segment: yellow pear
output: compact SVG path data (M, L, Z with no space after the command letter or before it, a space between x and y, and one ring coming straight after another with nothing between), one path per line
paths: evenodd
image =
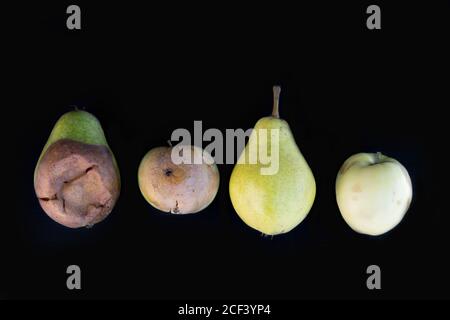
M312 207L315 198L316 188L315 180L311 170L299 149L287 122L279 118L279 105L280 87L276 86L273 88L274 94L274 101L273 112L271 116L262 118L256 123L246 146L233 170L230 180L229 189L232 203L240 218L249 226L267 235L275 235L288 232L302 222Z

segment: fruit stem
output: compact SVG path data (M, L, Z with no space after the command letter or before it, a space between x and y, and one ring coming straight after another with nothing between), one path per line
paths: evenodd
M272 117L279 118L279 100L280 96L281 88L280 86L273 86L273 95L274 101L273 106Z
M377 163L381 161L383 158L383 156L381 152L377 152L376 155L376 159Z

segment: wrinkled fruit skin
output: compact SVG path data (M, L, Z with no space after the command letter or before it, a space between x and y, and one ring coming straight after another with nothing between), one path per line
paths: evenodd
M70 228L89 227L103 220L111 211L119 197L120 189L120 179L118 170L113 160L112 154L108 147L100 145L92 145L68 139L61 139L50 145L37 165L34 186L40 204L47 215L57 222Z
M207 207L214 199L217 193L219 186L219 173L215 163L209 164L205 163L199 164L173 164L171 157L172 148L166 147L158 147L149 151L143 158L139 167L138 173L139 187L145 199L154 207L162 211L178 214L196 213ZM197 147L192 146L192 152L201 155L202 149Z

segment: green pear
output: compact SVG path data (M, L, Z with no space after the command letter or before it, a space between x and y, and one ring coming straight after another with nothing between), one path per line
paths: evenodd
M89 227L103 220L112 210L118 198L120 191L120 176L118 167L113 154L108 145L101 125L95 116L85 111L76 110L64 114L56 123L40 156L34 172L34 188L42 209L55 221L70 228Z
M300 151L287 122L279 118L279 103L280 87L274 86L274 103L272 116L262 118L256 124L250 136L246 146L233 170L230 180L229 189L232 203L240 218L249 226L267 235L275 235L288 232L301 223L311 209L315 198L316 188L315 180L311 170ZM261 155L271 156L270 168L268 166L269 161Z

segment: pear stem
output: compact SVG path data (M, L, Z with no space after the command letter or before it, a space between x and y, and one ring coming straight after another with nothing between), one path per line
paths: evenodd
M273 106L272 117L279 118L279 100L280 96L281 88L280 86L273 86L273 95L274 101Z

